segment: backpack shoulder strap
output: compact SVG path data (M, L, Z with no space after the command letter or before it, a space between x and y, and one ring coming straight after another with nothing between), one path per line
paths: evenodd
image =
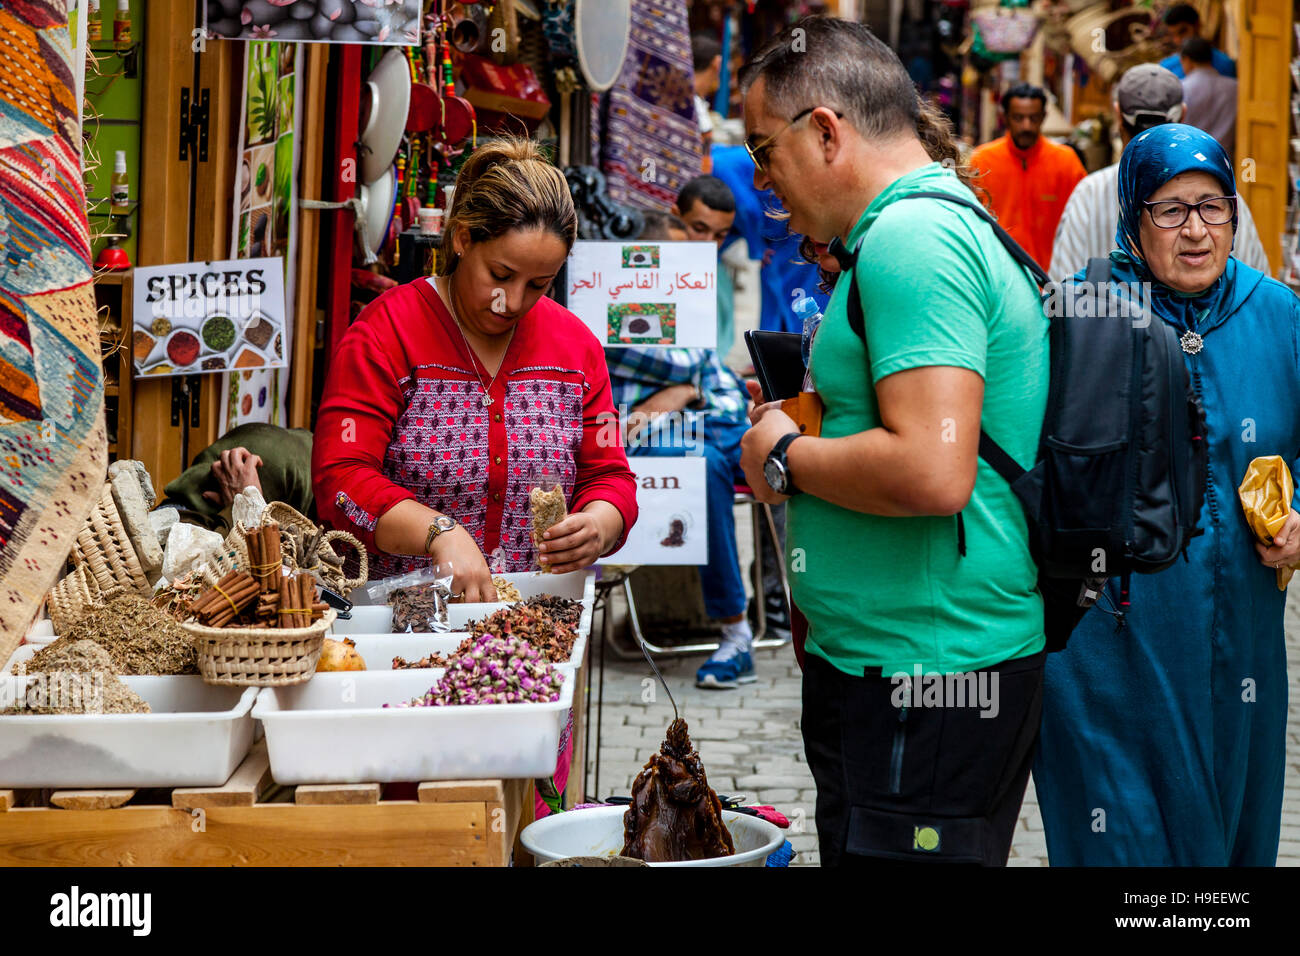
M1015 241L986 209L973 199L967 200L949 193L936 191L924 191L906 195L899 199L932 198L970 208L991 227L995 235L1015 260L1027 270L1040 288L1048 282L1048 276L1026 251ZM979 443L979 454L1000 477L1012 485L1027 472L981 428ZM851 272L847 306L850 327L859 338L865 341L865 321L858 291L855 267ZM831 250L844 270L855 265L860 246L849 252L836 239L831 242ZM1104 260L1107 279L1109 276L1109 260Z
M1094 290L1109 282L1111 274L1111 260L1107 258L1090 258L1087 264L1085 279Z

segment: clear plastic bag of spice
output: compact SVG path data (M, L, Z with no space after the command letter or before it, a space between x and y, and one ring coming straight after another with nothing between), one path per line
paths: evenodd
M538 553L537 548L543 540L544 533L568 516L567 504L561 476L558 470L548 462L533 468L530 473L529 503L532 526L532 538L534 546L534 561ZM538 562L537 566L544 573L549 573L551 568Z
M452 630L448 617L448 606L453 596L453 570L450 562L443 562L400 575L373 582L367 586L366 592L372 604L390 604L393 613L391 633L444 633Z

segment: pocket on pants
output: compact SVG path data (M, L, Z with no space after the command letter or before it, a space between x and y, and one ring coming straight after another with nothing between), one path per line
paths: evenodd
M988 821L982 817L946 818L853 805L850 810L845 852L851 855L918 862L971 863L991 865L989 859L993 845Z

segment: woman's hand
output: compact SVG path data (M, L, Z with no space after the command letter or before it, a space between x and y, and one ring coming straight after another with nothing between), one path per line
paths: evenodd
M455 528L437 535L432 543L431 560L436 565L450 564L453 577L452 594L461 595L464 602L497 602L497 594L487 563L473 536L459 523Z
M1292 509L1283 527L1274 537L1274 544L1270 546L1256 541L1255 546L1263 564L1275 568L1294 566L1300 562L1300 513Z
M617 509L607 502L594 501L580 512L570 514L545 532L538 548L540 564L555 573L564 573L580 570L589 566L610 549L622 534L623 519Z

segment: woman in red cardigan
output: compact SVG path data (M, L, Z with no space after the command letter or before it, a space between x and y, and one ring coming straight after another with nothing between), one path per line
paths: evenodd
M526 140L506 140L479 148L460 170L444 235L438 275L392 289L365 308L340 342L324 389L313 446L313 486L319 516L328 524L354 533L370 551L371 578L383 578L433 563L451 562L455 589L469 601L496 601L490 572L526 571L542 564L559 573L581 569L620 547L637 516L634 479L614 428L610 386L601 344L576 316L543 295L565 262L576 235L576 215L564 177ZM528 491L548 469L562 483L570 514L533 549Z

